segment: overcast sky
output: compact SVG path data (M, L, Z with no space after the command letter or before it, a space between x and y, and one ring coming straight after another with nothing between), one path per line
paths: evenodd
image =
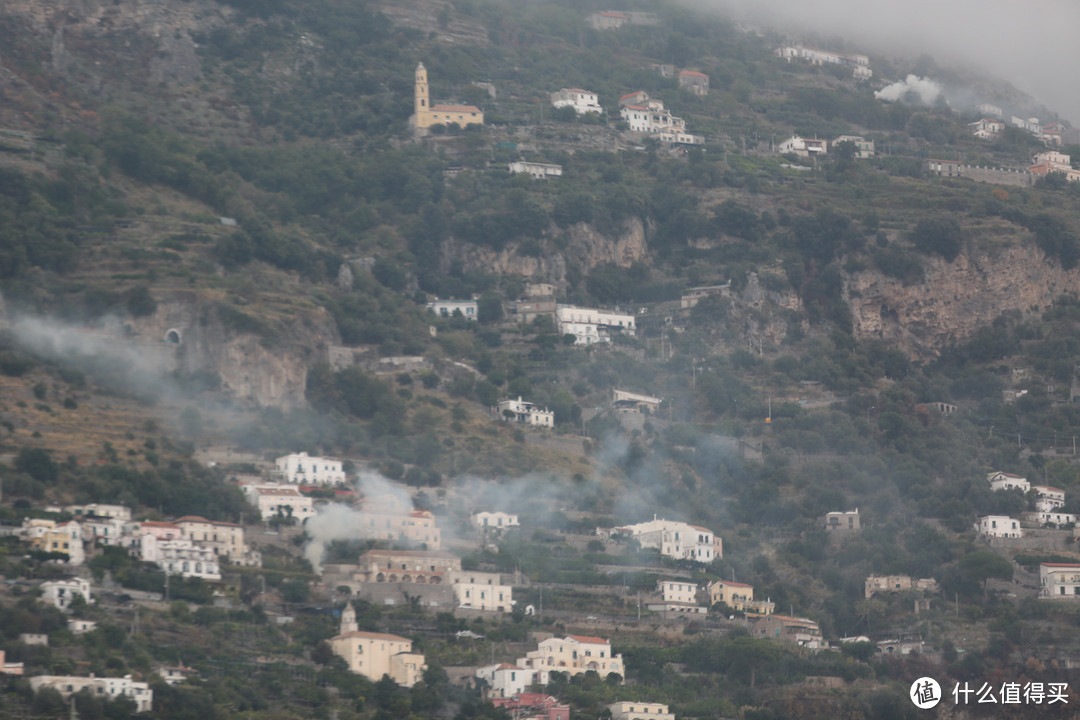
M691 5L757 15L760 24L798 34L801 29L825 37L842 36L872 55L879 50L913 56L928 53L943 66L959 61L1005 79L1075 125L1080 123L1080 85L1075 78L1080 65L1080 0L1043 0L1035 4L1016 0L760 0L686 0Z

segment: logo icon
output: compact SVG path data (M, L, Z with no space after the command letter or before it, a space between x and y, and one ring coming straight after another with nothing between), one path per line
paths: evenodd
M939 683L931 677L922 677L912 683L909 694L915 706L921 709L929 709L934 707L941 701L941 689Z

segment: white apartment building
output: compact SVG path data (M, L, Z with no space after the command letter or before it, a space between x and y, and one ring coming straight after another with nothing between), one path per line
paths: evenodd
M1020 538L1024 536L1018 520L1007 516L988 515L981 518L975 526L976 531L981 535L989 537L1012 538Z
M630 314L559 304L555 310L557 332L562 335L571 334L575 336L575 345L585 345L610 342L612 332L636 333L636 323L634 315Z
M82 533L84 540L99 545L116 545L121 544L121 540L124 535L125 527L130 520L125 520L118 517L104 517L92 515L80 515L75 519L81 524L83 529Z
M221 579L218 557L211 548L198 545L189 539L169 540L161 540L147 532L139 537L137 554L143 561L155 563L170 575L180 575L184 577L197 577L206 580L216 581Z
M482 529L494 529L499 530L514 527L519 527L519 516L516 514L501 512L482 511L473 514L471 518L471 523L476 527Z
M649 101L648 105L623 105L620 110L621 119L629 125L629 130L642 133L655 134L664 132L677 133L685 133L685 120L679 117L674 116L659 101Z
M315 514L312 499L301 494L297 488L290 486L266 484L268 485L247 485L243 487L249 502L258 508L261 518L265 520L278 516L297 518L298 523L302 523Z
M92 602L91 589L91 584L87 579L75 577L63 580L55 580L43 582L40 586L42 593L42 600L53 605L59 609L65 611L69 609L71 603L76 595L81 595L88 604Z
M37 692L46 687L54 689L66 698L86 688L94 695L105 698L114 699L123 695L134 701L137 713L147 713L152 710L153 694L148 683L132 681L130 674L121 678L61 676L38 676L30 678L30 684L33 691Z
M244 527L235 523L208 520L199 516L185 516L174 521L188 539L211 550L220 557L225 557L234 564L249 565L260 565L260 553L250 551L244 540Z
M518 422L540 427L554 427L554 413L546 408L541 409L538 405L525 401L519 396L517 400L509 399L500 401L497 406L497 413L501 420Z
M125 522L130 521L132 517L130 508L120 505L91 503L82 505L69 505L64 507L65 511L72 514L77 517L84 516L100 518L114 518Z
M310 456L305 452L278 457L275 461L275 470L287 483L302 485L326 485L346 482L347 478L341 460L314 456Z
M1040 526L1049 524L1061 527L1072 524L1075 525L1078 520L1077 514L1038 510L1033 512L1026 512L1021 515L1022 519L1026 522L1032 523Z
M477 320L478 304L477 299L465 300L441 300L437 299L428 303L427 307L429 311L441 317L448 318L453 317L455 312L459 312L466 319L473 320Z
M557 108L566 107L573 107L577 116L592 112L603 115L603 109L598 102L598 95L590 91L578 88L563 88L551 94L552 105Z
M797 135L793 135L792 137L784 141L777 146L777 152L780 154L786 154L791 153L801 157L808 157L828 154L827 151L828 144L826 140L803 138Z
M622 701L608 705L613 720L674 720L675 716L669 710L667 705L659 703L650 703L638 701Z
M1065 503L1065 491L1057 487L1046 485L1033 485L1031 489L1035 491L1037 496L1036 505L1037 510L1045 512L1050 512L1062 507Z
M475 672L475 677L486 680L488 688L487 698L511 698L525 692L534 684L546 685L549 679L549 673L545 670L540 678L534 671L508 663L500 663L477 668Z
M1026 478L1014 474L996 471L987 474L987 480L990 486L991 490L996 491L1018 489L1026 494L1031 488L1030 484Z
M563 169L561 165L556 164L522 161L516 161L508 165L510 174L528 174L534 179L546 179L552 177L560 177L563 173Z
M998 119L984 117L979 120L968 125L975 137L979 139L991 140L995 140L1001 137L1006 127L1005 123Z
M1063 597L1076 598L1080 595L1080 563L1040 563L1040 575L1041 587L1039 596L1043 598L1059 598Z
M706 528L679 521L670 521L653 516L653 520L633 525L616 528L610 533L627 536L638 541L642 548L657 548L661 555L678 559L688 559L703 563L708 563L723 556L721 539Z
M512 609L512 586L503 582L499 573L468 571L454 571L451 575L451 580L458 606L462 608L509 613Z
M652 602L647 605L648 609L661 612L673 612L707 614L708 607L700 605L696 602L697 588L696 584L682 581L662 581L658 586L661 602Z
M540 642L537 650L527 653L526 657L518 659L515 664L526 670L536 670L557 671L572 675L576 675L591 670L596 671L602 678L615 673L625 678L625 670L621 655L613 654L609 640L597 637L569 635L564 638L549 638Z
M788 61L797 60L816 65L841 65L851 67L853 71L853 76L858 79L870 79L873 74L869 64L868 56L857 54L846 54L798 45L779 47L774 53L779 57Z

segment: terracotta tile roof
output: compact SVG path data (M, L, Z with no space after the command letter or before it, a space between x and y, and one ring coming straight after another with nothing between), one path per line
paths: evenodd
M443 105L434 105L429 109L433 112L447 112L470 113L480 113L481 111L478 107L469 105Z
M611 644L608 639L592 636L568 635L567 637L575 640L581 643L594 644Z
M360 631L354 631L335 636L330 640L347 639L381 639L398 642L411 642L409 639L390 634L379 633Z

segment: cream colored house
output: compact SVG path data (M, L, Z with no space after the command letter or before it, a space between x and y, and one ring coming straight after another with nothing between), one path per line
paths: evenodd
M621 655L614 655L609 640L597 637L569 635L564 638L549 638L540 642L537 650L530 652L523 658L519 658L515 664L523 669L555 671L576 675L591 670L596 671L602 678L614 673L625 677L625 669Z
M456 571L451 574L453 587L459 607L477 610L508 612L512 611L512 585L502 583L500 573L466 571Z
M301 523L315 514L312 499L301 494L297 488L292 486L267 484L265 485L249 485L244 488L249 501L259 509L261 519L268 519L279 516L296 518Z
M1040 568L1040 575L1041 587L1039 596L1043 598L1063 598L1076 599L1080 598L1080 563L1041 563Z
M441 531L436 525L435 515L428 511L416 511L407 506L399 499L390 495L384 495L365 498L362 503L362 509L357 518L357 525L364 537L424 546L427 550L439 550L441 546Z
M244 528L240 525L234 523L219 521L211 521L198 516L185 516L173 521L183 531L184 537L212 550L218 555L227 557L233 563L242 564L248 551L247 547L244 542Z
M721 602L736 611L760 615L769 615L774 612L775 604L769 600L755 600L753 585L731 581L716 581L708 585L708 591L711 605Z
M342 613L341 633L328 641L335 654L343 658L352 672L362 675L373 681L379 681L385 675L401 686L410 687L420 681L426 668L425 659L422 654L412 652L412 641L396 635L358 631L354 609L350 603Z
M879 593L894 593L912 590L920 590L928 592L938 592L938 582L932 578L915 579L908 576L892 575L894 576L867 576L864 585L864 596L868 599Z
M659 703L650 703L638 701L622 701L608 705L613 720L674 720L674 714L670 712L667 705Z

